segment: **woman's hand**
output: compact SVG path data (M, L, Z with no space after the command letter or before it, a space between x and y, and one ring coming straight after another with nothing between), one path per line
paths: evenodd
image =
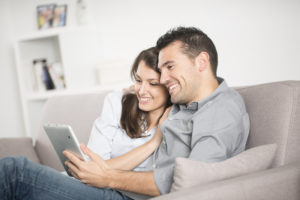
M171 107L168 107L165 111L161 117L159 121L158 126L154 135L150 141L150 142L154 143L157 148L160 144L162 140L162 134L160 128L161 124L165 121L168 116L169 113L171 109Z
M86 184L97 187L108 187L110 179L109 180L109 175L112 170L107 164L105 160L103 160L100 156L93 152L84 145L82 144L81 143L80 147L84 154L86 154L92 160L88 161L84 161L77 156L73 153L69 151L64 151L63 154L70 160L65 163L69 169L70 173L77 179Z
M125 94L131 93L135 94L135 85L132 85L127 88L123 88L123 90L122 90L124 95Z
M163 114L159 121L158 125L161 126L161 125L167 118L172 107L171 105L170 107L166 108L166 109Z

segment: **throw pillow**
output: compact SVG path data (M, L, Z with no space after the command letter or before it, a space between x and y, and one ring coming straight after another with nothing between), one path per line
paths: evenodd
M194 160L190 160L186 158L177 158L175 162L174 170L173 183L171 188L171 192L177 191L186 188L196 185L202 184L206 184L211 182L218 181L239 176L250 173L267 169L271 167L275 154L277 146L276 144L269 144L252 148L245 151L231 158L224 161L213 163L207 163L199 161Z

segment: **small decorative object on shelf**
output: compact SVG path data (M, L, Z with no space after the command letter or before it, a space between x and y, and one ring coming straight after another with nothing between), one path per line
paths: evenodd
M48 69L51 77L54 83L55 89L62 89L66 87L65 82L64 73L62 65L58 62L54 63L50 65L48 65Z
M37 12L38 24L38 28L42 30L44 29L48 29L54 27L58 27L65 26L66 24L67 9L67 5L59 5L53 4L49 4L47 5L43 5L37 6Z
M87 23L87 4L85 0L77 0L77 8L76 12L77 18L77 24L80 25L86 25Z

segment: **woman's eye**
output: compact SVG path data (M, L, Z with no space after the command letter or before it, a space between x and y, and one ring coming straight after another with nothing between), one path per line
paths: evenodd
M138 83L141 83L142 81L138 79L136 79L137 84Z
M157 83L150 83L150 85L155 86L160 85Z

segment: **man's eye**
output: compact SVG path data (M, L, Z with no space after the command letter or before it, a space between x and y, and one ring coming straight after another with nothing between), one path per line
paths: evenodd
M167 67L168 69L172 69L173 67L173 65L168 65Z

